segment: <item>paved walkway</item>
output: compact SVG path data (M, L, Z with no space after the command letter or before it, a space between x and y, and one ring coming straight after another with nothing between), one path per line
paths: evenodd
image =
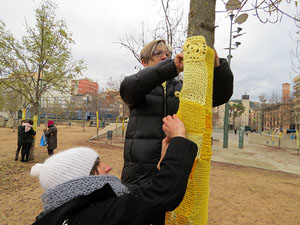
M223 133L212 133L215 140L213 143L212 150L213 152L212 161L216 161L230 163L240 165L253 167L296 174L300 174L300 154L297 154L297 151L293 150L285 149L274 148L266 146L248 143L248 139L245 135L244 142L244 148L242 149L238 148L238 135L229 134L229 139L228 148L226 149L223 148Z

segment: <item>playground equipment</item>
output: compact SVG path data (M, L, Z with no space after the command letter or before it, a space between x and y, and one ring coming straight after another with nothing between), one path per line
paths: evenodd
M122 128L123 130L122 126L124 126L125 131L126 129L127 124L123 125L121 124L123 123L110 123L110 124L104 127L103 129L99 130L98 135L97 134L89 138L91 140L95 140L104 136L105 137L107 136L107 132L110 131L114 132L113 133L113 135L122 135Z

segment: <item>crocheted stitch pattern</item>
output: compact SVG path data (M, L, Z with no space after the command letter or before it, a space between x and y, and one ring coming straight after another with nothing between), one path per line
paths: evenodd
M212 93L214 61L214 50L208 47L203 36L194 36L187 39L184 45L184 77L182 90L179 95L180 103L177 115L184 122L186 130L186 137L196 143L198 147L198 152L189 179L185 196L182 202L173 212L167 213L165 224L202 224L207 224L208 210L209 181L210 163L212 153L211 148L212 120Z
M58 185L54 188L50 189L43 193L42 198L43 203L45 212L48 212L79 196L92 194L92 192L101 188L106 184L110 184L111 187L115 193L119 197L125 193L129 193L128 189L123 185L117 177L110 175L98 175L96 176L83 176L66 182Z

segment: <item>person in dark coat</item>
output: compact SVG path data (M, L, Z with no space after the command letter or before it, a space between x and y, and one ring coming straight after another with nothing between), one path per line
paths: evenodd
M24 126L24 132L25 130L24 137L24 142L23 147L21 153L21 162L28 162L29 158L30 151L34 138L34 136L36 133L33 128L33 121L29 119L27 123L23 123L22 126Z
M20 127L19 125L18 128L18 134L17 145L18 145L15 156L15 161L19 160L18 159L19 153L22 148L23 148L25 136L25 126L23 126L23 123L27 122L25 121L27 120L23 120L22 119Z
M49 120L51 121L48 121L48 129L44 129L43 131L47 139L47 144L48 154L49 156L53 155L53 150L57 148L57 129L55 125L53 120Z
M127 127L124 149L124 165L121 178L122 182L130 188L133 188L139 181L146 180L157 163L160 157L161 141L164 137L162 129L162 118L167 115L171 115L177 113L179 106L179 93L182 87L182 81L175 79L183 69L183 54L179 54L175 56L174 60L171 59L172 48L168 46L164 40L155 40L146 45L142 50L140 56L142 63L145 68L133 75L125 77L120 86L120 96L129 107L130 111L129 121ZM213 88L213 107L218 106L227 102L233 94L233 75L226 60L219 58L215 51L215 62Z
M74 225L110 225L114 224L141 225L151 224L157 215L173 210L179 205L183 198L186 190L188 180L197 152L197 145L191 141L184 138L185 132L183 123L175 115L164 118L164 122L163 129L166 134L161 151L161 157L155 172L150 176L147 183L143 183L133 190L129 191L126 186L123 185L119 179L108 174L111 169L109 165L99 160L97 153L91 149L87 148L74 148L55 154L47 159L43 164L37 164L31 168L31 175L38 176L41 185L45 191L42 196L44 211L38 216L34 225L59 225L63 224Z

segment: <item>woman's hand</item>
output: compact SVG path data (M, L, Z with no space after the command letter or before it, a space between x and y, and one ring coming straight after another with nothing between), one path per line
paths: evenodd
M176 55L174 59L174 62L177 70L177 74L178 74L183 71L184 66L183 65L183 52L181 53Z
M172 116L169 115L163 118L163 130L168 138L171 139L171 138L179 136L180 137L185 137L185 128L183 123L175 114Z
M216 50L214 49L216 48L213 48L215 53L214 66L215 68L219 66L220 66L220 61Z
M164 157L166 153L170 140L168 137L165 137L162 141L161 156L159 161L157 165L157 167L160 171L160 164Z

